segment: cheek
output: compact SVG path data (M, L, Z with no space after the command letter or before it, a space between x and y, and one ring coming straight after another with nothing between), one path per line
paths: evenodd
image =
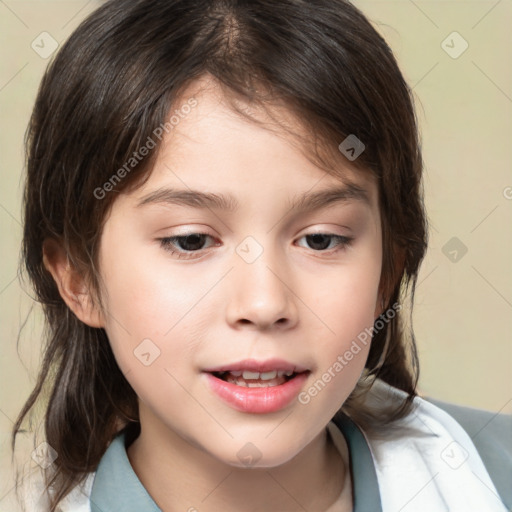
M174 373L176 368L184 367L183 362L189 360L193 345L198 344L197 326L189 320L199 314L203 307L199 300L207 285L204 279L195 281L187 280L183 274L169 272L168 266L162 265L157 261L141 266L136 251L127 251L129 255L114 261L115 252L111 252L111 258L105 258L103 267L104 281L108 284L104 300L107 312L106 325L105 329L118 364L140 396L144 394L144 389L157 388L155 383L162 379L169 381L169 375L164 375L166 370ZM182 365L177 365L175 361L180 361Z
M187 323L187 312L190 308L189 302L196 297L190 297L186 300L166 287L150 286L144 276L132 274L129 279L138 293L131 293L127 289L125 294L112 288L109 298L111 317L106 330L116 361L131 386L141 400L149 404L165 399L166 406L178 408L183 397L183 390L180 384L186 381L185 369L190 369L194 363L192 358L198 338L194 332L194 327Z
M153 248L149 252L141 243L126 247L121 254L116 249L116 243L110 243L111 250L105 253L103 264L104 281L107 285L106 304L113 318L108 322L122 324L134 336L161 337L170 331L186 314L191 305L198 300L200 292L204 292L207 279L191 281L189 273L178 271L169 264L165 254L156 253L158 257L152 257Z
M318 305L316 308L337 337L344 339L356 336L360 330L373 325L375 310L378 300L378 295L381 267L379 258L369 254L365 256L357 257L357 262L331 274L328 279L322 281L324 286L317 291L314 303Z
M318 365L314 376L309 385L298 395L298 401L312 414L317 414L325 423L329 421L347 399L356 386L365 366L371 343L371 328L373 324L372 312L347 308L347 310L332 317L331 325L336 333L326 336L322 339L317 338L315 342L315 351Z
M316 291L311 304L315 304L314 311L324 324L322 328L323 336L316 336L314 342L319 365L318 371L321 382L316 386L319 390L324 383L328 389L324 396L326 400L328 394L335 403L342 403L356 384L365 364L369 352L376 305L378 298L379 279L381 270L378 246L375 246L376 254L370 251L359 256L356 263L347 266L345 270L333 272L329 279L321 282L325 285Z

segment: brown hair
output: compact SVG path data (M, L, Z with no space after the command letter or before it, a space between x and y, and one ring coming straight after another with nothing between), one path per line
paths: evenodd
M136 186L148 177L158 148L148 154L100 200L94 192L111 178L168 118L171 109L187 86L207 73L216 78L237 110L236 99L266 108L279 103L297 118L311 138L302 141L314 160L323 163L345 158L337 147L351 133L364 143L366 149L352 164L377 178L383 231L382 289L387 292L386 308L408 297L412 303L419 266L426 249L426 226L421 187L422 159L411 90L405 82L388 45L359 10L346 0L109 0L88 17L61 48L43 77L27 133L27 174L24 201L23 260L46 317L47 334L42 366L35 387L14 424L12 446L24 420L47 387L49 391L44 423L46 441L59 453L46 484L55 488L50 511L89 472L95 470L111 439L126 425L136 426L138 415L137 397L115 362L105 330L87 326L74 316L61 298L55 282L42 262L43 240L53 237L64 247L74 268L81 272L97 292L100 288L97 260L102 227L108 211L119 192ZM412 326L405 328L402 310L374 332L366 371L405 391L409 397L393 414L394 419L406 413L415 394L418 369ZM363 412L356 391L343 407L354 416Z

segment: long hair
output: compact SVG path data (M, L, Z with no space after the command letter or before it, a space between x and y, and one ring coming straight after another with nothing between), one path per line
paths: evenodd
M45 313L46 327L43 362L34 388L20 413L12 432L12 449L26 417L40 400L45 400L44 431L47 442L58 452L46 482L54 488L50 511L89 471L94 471L111 440L123 428L136 428L138 421L137 397L116 363L104 329L88 327L74 316L65 304L52 277L42 262L43 240L53 238L65 248L71 265L99 291L98 251L103 225L117 193L138 186L148 178L160 144L116 180L112 179L144 144L166 123L182 92L195 80L209 73L218 81L234 109L249 118L239 100L271 110L273 105L283 105L299 120L309 137L299 140L309 157L333 175L344 157L338 147L350 135L356 136L366 148L352 164L363 172L371 173L378 182L383 239L381 287L386 297L385 310L407 299L412 304L419 266L426 250L427 232L422 196L422 160L413 96L388 45L362 13L347 0L109 0L84 20L54 57L42 80L26 137L27 171L24 200L23 264ZM382 327L374 330L364 378L378 377L408 393L408 399L384 422L405 414L416 391L418 368L412 325L406 325L405 310L397 311L392 318L380 319ZM363 381L343 406L351 415L365 416L359 394Z

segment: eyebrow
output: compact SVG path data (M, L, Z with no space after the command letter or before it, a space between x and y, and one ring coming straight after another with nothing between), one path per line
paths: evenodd
M154 204L186 206L204 209L213 209L234 212L239 208L239 202L232 194L218 194L189 189L187 190L180 189L160 188L143 196L137 204L137 207ZM348 184L315 192L306 192L288 201L286 206L289 210L302 212L313 211L337 203L342 203L355 200L365 203L369 206L371 204L367 191L363 188L353 183Z

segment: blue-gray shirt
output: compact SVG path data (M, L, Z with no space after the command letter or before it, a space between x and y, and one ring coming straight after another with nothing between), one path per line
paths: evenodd
M433 400L429 401L447 412L460 423L472 439L483 461L504 504L512 511L512 417L453 405ZM125 433L121 432L112 442L103 456L97 469L92 488L90 498L92 512L161 512L134 472L127 455ZM354 512L382 512L378 483L373 458L365 438L356 424L344 414L334 416L333 421L340 430L347 442L349 452L354 508Z

